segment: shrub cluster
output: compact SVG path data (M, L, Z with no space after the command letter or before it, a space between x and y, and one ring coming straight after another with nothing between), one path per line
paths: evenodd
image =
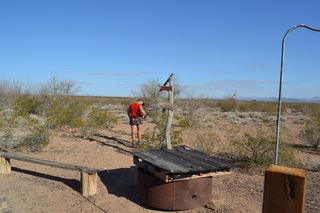
M94 105L83 98L77 97L70 94L74 86L73 82L59 81L55 78L53 78L37 92L30 94L22 91L11 96L12 91L4 90L0 91L2 100L10 96L10 100L2 102L0 118L0 149L4 151L17 146L22 147L26 147L34 151L39 150L46 146L50 141L53 135L54 131L67 127L72 128L80 133L82 137L88 137L96 133L98 127L109 127L117 123L117 118L108 110L100 106L90 107ZM15 141L19 144L12 145L11 141ZM8 114L6 109L14 110ZM20 135L14 134L19 131ZM40 95L35 93L42 93ZM2 88L0 83L0 89Z
M228 152L228 156L232 159L239 163L243 166L248 168L257 167L265 167L272 164L274 158L275 142L275 134L270 130L263 130L261 126L249 132L245 132L240 135L239 133L239 129L228 129L228 135L230 142L230 146ZM279 163L285 165L291 166L295 164L293 149L289 147L285 142L281 142L279 148Z
M224 112L233 111L237 109L238 105L238 101L235 97L235 95L227 95L222 98L224 99L219 100L217 104L217 105L220 109L220 110Z
M320 144L320 115L317 114L317 111L316 113L312 113L312 115L310 119L306 121L306 122L303 129L301 130L300 134L300 138L304 141L308 143L314 148L318 148Z
M144 145L143 149L149 150L150 149L154 149L162 147L164 147L165 143L166 131L166 127L168 116L166 113L163 113L159 111L156 111L152 113L151 112L150 116L155 124L155 126L151 131L149 128L143 133ZM173 145L177 145L181 143L182 139L181 135L183 130L183 128L178 129L177 126L172 125L171 127L170 136L171 144Z

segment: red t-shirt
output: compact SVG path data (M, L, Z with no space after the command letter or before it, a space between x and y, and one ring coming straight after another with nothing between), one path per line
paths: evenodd
M132 103L134 104L130 104L129 107L131 116L141 117L142 115L142 114L139 108L141 105L142 104L136 103Z

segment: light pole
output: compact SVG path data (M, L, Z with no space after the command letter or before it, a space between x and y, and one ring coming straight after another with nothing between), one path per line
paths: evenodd
M274 160L274 164L278 165L278 155L279 143L280 127L280 123L281 121L280 116L281 112L281 108L282 102L281 104L282 92L282 83L283 79L284 61L285 45L285 41L289 33L295 29L300 27L304 27L311 30L316 31L320 31L320 29L313 28L303 24L299 24L301 25L297 25L289 29L284 36L282 42L282 49L281 60L280 79L279 89L278 108L277 120L276 137L275 153Z

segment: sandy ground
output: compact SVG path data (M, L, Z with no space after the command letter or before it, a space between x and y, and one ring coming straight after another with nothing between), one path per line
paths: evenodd
M18 154L68 164L72 164L102 169L98 174L98 190L97 194L87 197L82 196L80 192L80 176L79 172L66 170L14 160L11 161L12 167L12 173L0 175L0 198L7 198L7 212L22 213L64 212L73 213L84 212L88 213L93 212L99 213L106 212L132 213L139 212L163 212L159 210L146 208L139 200L139 189L136 178L137 167L133 162L132 151L138 151L134 148L129 147L129 126L124 122L111 130L105 130L91 141L73 137L67 134L63 134L55 138L53 142L41 152L15 152ZM212 206L204 207L180 212L235 212L252 213L261 212L263 197L264 174L260 172L251 173L236 168L231 174L213 177ZM308 171L306 207L305 212L310 213L320 212L320 172ZM309 160L306 153L302 150L299 158Z

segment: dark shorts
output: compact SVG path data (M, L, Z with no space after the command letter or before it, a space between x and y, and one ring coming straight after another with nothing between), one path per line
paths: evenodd
M143 118L141 117L137 117L134 116L130 117L130 119L129 124L133 126L134 125L139 125L143 124Z

